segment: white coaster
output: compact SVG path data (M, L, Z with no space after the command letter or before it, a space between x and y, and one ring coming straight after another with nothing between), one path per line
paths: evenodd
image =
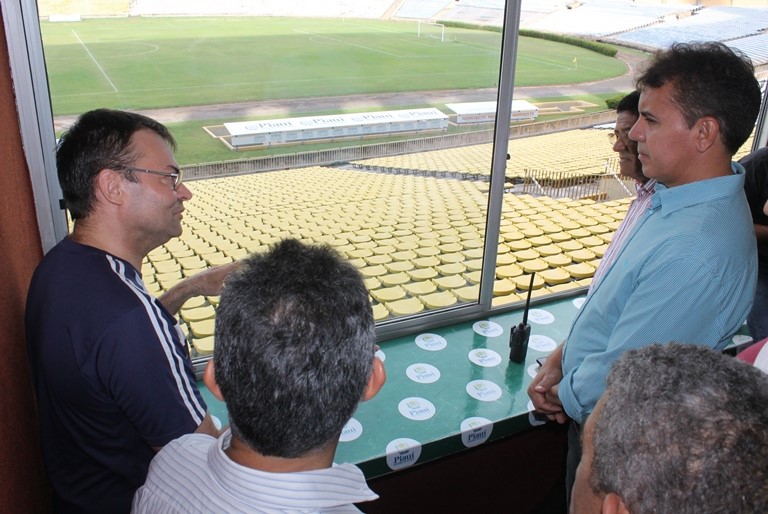
M546 336L536 334L538 335L531 335L529 339L529 348L541 352L549 352L553 351L557 347L557 343L552 339Z
M473 326L473 330L477 333L486 337L497 337L503 333L503 328L498 324L494 322L486 320L482 320L474 323Z
M555 319L553 315L548 311L540 309L533 309L529 311L528 320L533 323L540 324L549 324L553 323Z
M439 369L429 364L421 363L417 363L409 366L406 370L406 375L414 382L427 384L429 383L433 383L440 379L441 375Z
M361 423L354 418L350 418L346 425L343 427L339 441L342 442L349 442L354 440L358 438L362 435L363 431L363 427Z
M468 355L469 360L475 364L484 367L494 367L499 365L502 360L500 355L494 350L480 348L471 350Z
M421 444L416 440L408 438L398 438L387 444L386 451L386 456L387 464L391 470L396 470L408 467L416 463L420 457L421 449Z
M409 397L400 401L398 405L399 412L406 418L420 421L429 419L435 415L436 409L434 405L428 400L418 397Z
M462 421L460 428L461 428L461 433L462 443L467 447L472 447L477 446L487 441L491 434L493 429L493 423L488 419L480 417L471 417Z
M466 387L466 391L471 397L481 401L494 401L499 399L502 393L501 388L496 384L487 380L476 380L468 383Z
M447 347L447 343L446 339L439 335L435 334L425 333L417 336L415 340L416 344L421 348L428 351L438 351L442 350Z

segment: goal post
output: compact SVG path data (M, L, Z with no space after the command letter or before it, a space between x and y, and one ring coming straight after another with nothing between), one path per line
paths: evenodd
M417 37L427 37L437 39L441 42L445 42L445 27L443 24L419 20L418 19L417 33Z

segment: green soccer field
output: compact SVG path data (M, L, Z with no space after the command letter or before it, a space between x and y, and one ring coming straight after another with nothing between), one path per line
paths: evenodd
M54 115L77 114L95 107L138 109L344 95L349 94L495 87L498 78L500 33L446 27L444 42L434 37L417 37L417 22L248 17L244 18L134 18L89 20L59 23L41 22ZM622 61L572 46L536 39L520 38L516 77L516 85L540 85L592 81L620 75L627 71Z

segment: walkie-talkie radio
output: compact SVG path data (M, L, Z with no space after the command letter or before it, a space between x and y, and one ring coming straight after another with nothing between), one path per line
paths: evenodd
M535 277L535 273L532 273L522 322L512 328L509 341L510 353L509 357L512 362L519 363L524 362L526 357L531 328L527 322L532 291Z

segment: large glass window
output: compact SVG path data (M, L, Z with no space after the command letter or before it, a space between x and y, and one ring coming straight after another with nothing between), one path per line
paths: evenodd
M605 103L631 89L628 67L637 65L647 54L626 48L618 55L518 31L519 25L556 32L575 27L601 31L593 15L589 25L557 24L559 17L580 15L559 12L555 2L523 2L499 0L350 0L180 1L140 0L60 1L21 2L31 68L45 72L33 79L43 155L54 218L61 217L51 161L53 134L45 135L48 118L58 135L81 113L100 106L142 112L170 126L179 143L177 157L194 197L187 203L184 234L151 252L141 269L149 288L159 293L199 270L258 252L285 236L334 246L365 275L381 337L519 306L531 287L535 297L572 294L584 291L634 192L631 182L620 176L607 136L616 114ZM180 316L196 356L210 354L217 298L198 298L183 306ZM601 88L564 88L556 84L605 83L610 78L619 85Z

